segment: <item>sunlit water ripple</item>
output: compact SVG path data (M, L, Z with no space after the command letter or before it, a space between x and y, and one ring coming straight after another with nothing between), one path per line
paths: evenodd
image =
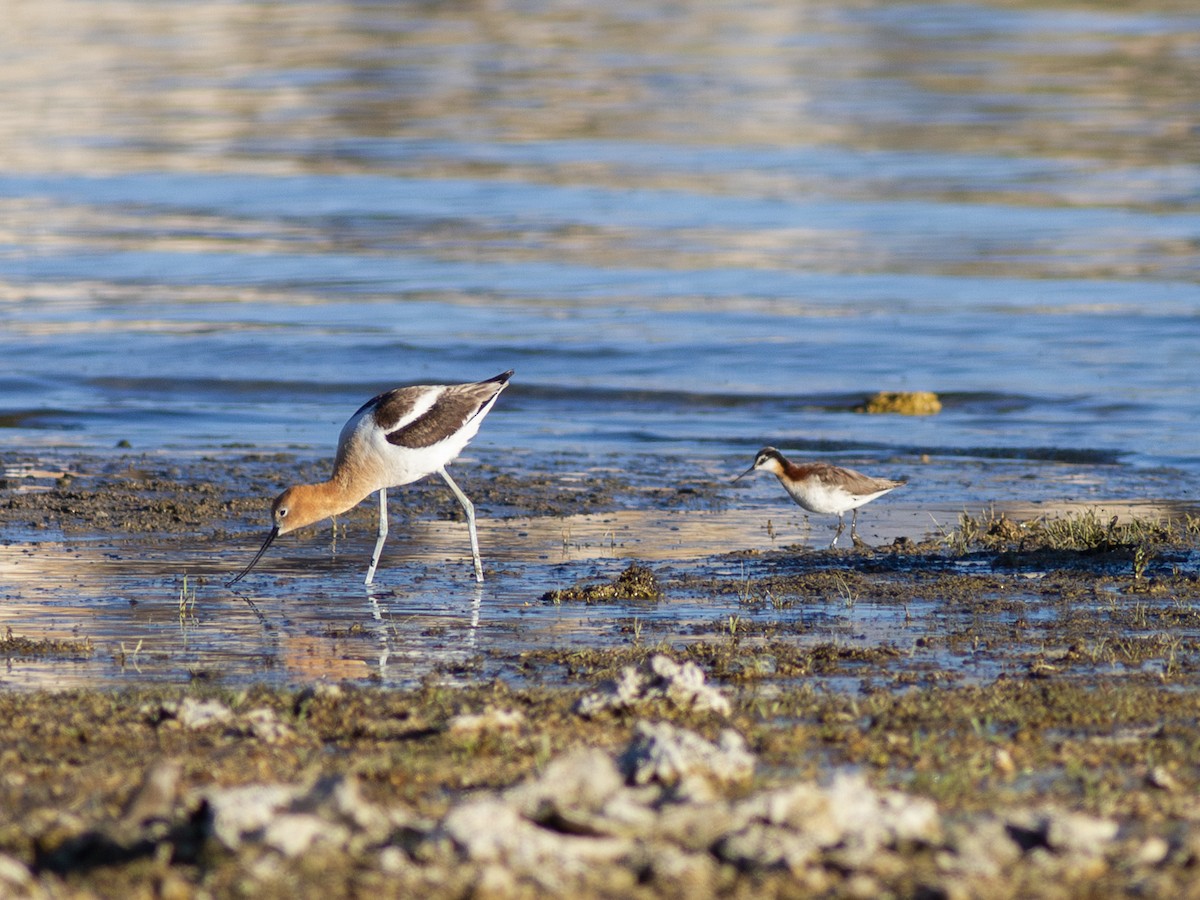
M1195 252L1200 226L1194 95L1200 17L1167 3L1144 2L1119 11L1009 4L759 4L522 9L315 4L98 4L67 14L54 2L29 11L4 34L0 243L0 446L181 452L251 445L324 454L340 421L366 394L398 382L473 378L516 367L510 400L481 436L479 453L503 451L659 454L741 461L763 441L805 452L920 463L928 490L955 500L957 460L1015 462L1069 494L1061 466L1103 466L1099 493L1195 495L1200 404L1192 384L1200 307ZM880 389L938 391L946 409L930 420L858 416L846 410Z

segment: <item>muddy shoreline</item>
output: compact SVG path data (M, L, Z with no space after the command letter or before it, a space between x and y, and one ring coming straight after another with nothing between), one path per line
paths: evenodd
M1128 507L1118 521L1078 509L1066 518L962 517L952 533L830 552L785 545L741 546L686 562L616 558L595 565L545 566L522 599L529 622L601 615L609 638L596 646L554 640L464 645L432 662L413 688L372 687L372 678L311 677L308 685L227 684L219 667L198 665L188 685L140 685L133 676L102 689L0 691L7 727L0 795L0 882L9 894L36 896L309 896L377 892L384 896L975 896L1188 895L1200 851L1195 794L1200 784L1200 587L1197 514L1182 503ZM253 547L266 499L295 479L321 477L325 464L249 454L172 463L146 456L8 459L0 506L6 548L24 562L55 541L99 541L117 558L194 543ZM562 467L482 464L459 481L488 517L545 520L650 510L663 518L721 513L730 501L720 482L702 477L664 490L653 472L578 473ZM82 632L57 638L25 633L13 612L0 651L12 667L96 655L117 654ZM455 522L455 502L432 484L407 489L402 520ZM284 622L297 601L296 584L264 577L257 604ZM409 632L392 623L393 649L422 636L459 645L466 626L449 619ZM375 646L370 624L328 624L341 647ZM7 590L21 608L46 587L48 570ZM202 584L193 615L218 631L215 594ZM496 576L519 583L529 569L500 559ZM375 510L367 503L345 518L368 529ZM507 832L488 834L486 821L508 821ZM658 684L663 666L686 673ZM277 612L271 593L290 591Z

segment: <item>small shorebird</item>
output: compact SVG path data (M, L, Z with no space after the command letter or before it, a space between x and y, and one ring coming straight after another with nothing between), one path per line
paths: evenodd
M388 531L387 488L406 485L435 472L446 482L466 512L476 580L483 581L473 505L444 468L458 456L473 437L514 372L510 370L486 381L466 384L409 386L381 393L360 407L341 430L332 476L325 483L293 485L277 497L272 508L273 528L249 565L226 585L231 586L247 575L277 537L354 507L373 492L379 492L378 536L364 583L371 584Z
M751 467L732 481L736 481L756 470L765 470L775 474L792 499L804 509L814 513L838 515L839 523L830 547L833 548L844 529L844 511L853 510L851 531L852 539L857 541L856 526L857 508L907 483L905 480L893 480L869 476L854 470L819 462L798 465L790 461L774 447L765 447L759 451Z

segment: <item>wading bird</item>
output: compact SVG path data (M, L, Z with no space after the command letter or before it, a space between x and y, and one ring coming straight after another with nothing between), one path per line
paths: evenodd
M226 585L231 587L247 575L277 537L350 509L374 492L379 496L378 536L364 583L371 585L388 531L387 489L412 483L432 473L439 474L460 502L467 517L476 581L483 581L473 504L445 470L478 431L483 420L514 373L510 370L486 381L466 384L412 386L393 389L374 397L357 410L341 430L333 471L329 480L318 484L302 484L289 487L275 500L272 509L273 527L249 565Z
M836 514L840 520L830 547L834 547L844 528L844 511L853 510L851 530L852 539L857 540L856 530L857 508L907 483L905 480L893 480L869 476L857 471L822 462L799 464L792 463L778 450L772 447L765 447L758 452L752 466L732 480L736 481L757 470L764 470L775 474L794 502L806 510L821 514Z

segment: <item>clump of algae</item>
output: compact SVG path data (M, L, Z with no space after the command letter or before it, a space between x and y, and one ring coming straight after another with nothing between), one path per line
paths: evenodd
M8 628L6 634L0 638L0 658L30 657L87 658L93 655L94 647L90 638L78 639L64 639L44 638L34 639L16 635Z
M871 414L895 414L915 416L934 415L941 411L942 405L938 395L929 391L900 392L880 391L867 399L863 405L854 408L855 412Z
M663 595L654 572L645 567L634 563L628 566L614 581L591 584L581 584L568 588L548 591L542 596L543 601L554 603L570 602L599 603L623 600L657 600Z

